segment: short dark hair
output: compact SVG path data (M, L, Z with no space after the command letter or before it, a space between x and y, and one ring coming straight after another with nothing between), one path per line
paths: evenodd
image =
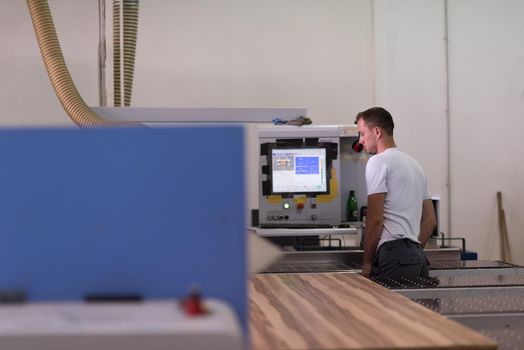
M389 135L393 135L394 124L393 119L391 115L388 111L381 107L373 107L357 114L356 119L357 123L361 118L371 128L376 127L380 128Z

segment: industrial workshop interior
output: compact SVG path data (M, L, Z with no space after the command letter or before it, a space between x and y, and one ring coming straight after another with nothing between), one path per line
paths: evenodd
M524 349L524 163L521 159L524 119L524 0L0 0L0 350L338 349ZM385 274L383 254L389 254L396 273ZM416 178L400 177L408 158ZM420 253L419 258L396 253L399 248ZM381 119L367 119L370 113L380 113ZM420 265L420 274L407 274Z

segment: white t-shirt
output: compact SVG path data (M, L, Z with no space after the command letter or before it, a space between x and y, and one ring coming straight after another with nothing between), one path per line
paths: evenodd
M418 237L420 233L420 228L423 200L430 198L426 177L420 164L412 157L396 148L389 148L383 152L372 157L368 160L366 168L366 176L368 195L380 193L385 193L383 230L377 248L382 244L388 241L406 238L419 243Z

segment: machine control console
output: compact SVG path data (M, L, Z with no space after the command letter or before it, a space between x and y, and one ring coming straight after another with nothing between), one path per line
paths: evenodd
M260 143L260 166L261 192L260 227L286 227L308 225L319 225L332 226L340 223L340 215L339 198L333 194L333 186L338 186L336 179L333 175L337 173L338 163L338 145L336 139L302 138L279 138ZM322 198L320 203L318 198Z

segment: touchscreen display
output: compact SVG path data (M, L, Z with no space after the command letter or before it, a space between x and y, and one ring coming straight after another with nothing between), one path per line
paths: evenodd
M326 157L326 148L299 148L295 149L272 149L272 193L298 193L321 192L327 192Z

